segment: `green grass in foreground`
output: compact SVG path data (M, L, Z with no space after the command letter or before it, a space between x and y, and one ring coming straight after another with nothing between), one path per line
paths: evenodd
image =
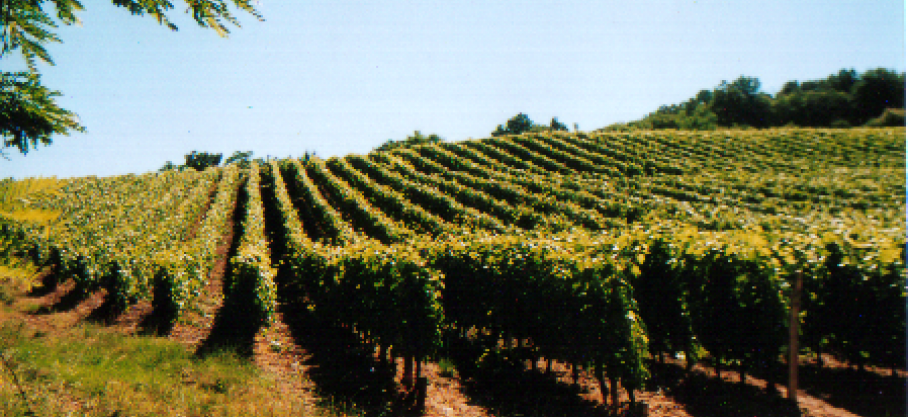
M27 415L146 416L180 415L185 416L308 415L302 402L280 392L266 376L259 373L253 364L227 348L200 359L178 343L158 338L126 336L91 325L80 325L60 334L44 334L27 329L22 322L0 323L0 349L13 372L3 365L0 370L0 416L23 416ZM13 380L14 372L28 399L27 405Z

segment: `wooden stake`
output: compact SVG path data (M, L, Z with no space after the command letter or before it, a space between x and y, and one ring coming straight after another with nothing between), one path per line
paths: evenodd
M798 271L791 299L790 319L789 362L789 376L788 399L797 404L798 400L797 395L798 384L799 340L799 320L800 302L802 287L802 273Z

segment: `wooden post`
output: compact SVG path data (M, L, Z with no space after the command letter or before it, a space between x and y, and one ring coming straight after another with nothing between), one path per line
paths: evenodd
M414 365L414 359L412 355L406 354L404 357L404 368L402 377L401 384L404 388L409 389L413 387L414 381L413 377Z
M800 302L802 287L802 273L798 271L791 298L789 346L789 374L788 399L797 404L798 375L799 349L798 341L799 335L799 322Z

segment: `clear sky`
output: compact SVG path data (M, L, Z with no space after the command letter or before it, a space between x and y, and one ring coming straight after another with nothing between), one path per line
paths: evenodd
M77 113L89 132L55 137L54 143L23 156L7 148L11 161L0 160L0 177L112 175L153 171L169 160L179 164L191 150L229 154L237 150L253 150L256 156L298 156L312 150L323 157L365 153L388 139L402 139L415 130L437 134L451 141L483 137L520 111L539 123L548 123L554 115L568 126L588 130L639 118L661 105L682 102L701 90L744 75L759 77L765 92L775 94L787 80L821 79L845 67L862 71L879 67L906 71L905 3L891 0L653 1L611 1L409 0L355 1L261 0L258 7L266 20L260 23L246 14L228 39L199 28L183 12L186 3L176 0L172 18L181 29L173 33L147 17L135 17L103 0L83 2L82 26L62 27L58 32L64 43L49 46L57 66L41 65L45 85L64 93L58 103ZM5 58L0 65L6 71L20 68L20 61Z

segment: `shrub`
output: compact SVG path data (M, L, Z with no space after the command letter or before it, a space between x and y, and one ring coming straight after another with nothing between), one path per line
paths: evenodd
M872 127L890 127L905 126L906 124L905 114L906 110L902 109L887 108L881 115L868 121L865 125Z

